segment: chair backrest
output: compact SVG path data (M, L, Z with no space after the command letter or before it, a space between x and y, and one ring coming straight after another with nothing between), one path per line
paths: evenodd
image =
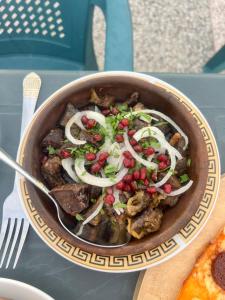
M91 26L92 8L89 0L5 0L0 2L0 55L19 54L25 54L48 55L64 58L71 59L82 63L85 59L85 48L87 35L90 35Z

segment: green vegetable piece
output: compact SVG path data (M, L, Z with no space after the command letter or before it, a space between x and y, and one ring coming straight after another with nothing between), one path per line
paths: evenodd
M191 161L192 163L191 158L188 158L187 162L187 166L190 167L191 165Z
M180 176L180 181L181 183L185 183L189 181L190 180L188 174L184 174Z
M97 200L95 199L91 199L90 201L94 204L95 204Z
M79 221L83 221L84 219L84 218L81 214L77 213L75 216L76 220Z
M155 123L154 126L158 126L167 125L169 123L165 121L160 121L162 122Z
M117 170L115 165L112 165L110 164L106 166L105 165L104 172L106 176L109 175L115 174L115 173Z
M49 155L53 155L57 153L57 151L54 147L50 146L47 147L47 148Z
M124 209L128 206L126 204L121 202L117 202L117 203L113 205L114 209L124 208Z

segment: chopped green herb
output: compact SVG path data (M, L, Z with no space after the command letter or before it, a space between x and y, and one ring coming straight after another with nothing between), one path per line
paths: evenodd
M79 221L83 221L84 219L84 218L81 214L77 213L75 216L76 220Z
M53 155L57 153L57 151L54 147L50 146L47 147L47 148L49 155Z
M160 148L160 143L156 141L152 140L151 142L150 140L149 146L150 146L157 149Z
M162 122L158 122L154 124L154 126L158 126L167 125L169 123L165 121L160 121Z
M66 139L62 142L64 143L68 143L69 141L70 140Z
M149 123L150 123L152 118L151 117L151 116L145 113L141 112L137 114L138 117L142 117L144 120L145 121Z
M94 204L95 204L97 200L95 199L91 199L90 201Z
M189 177L188 174L184 174L180 176L180 181L181 183L185 183L189 181Z
M118 104L117 107L119 110L119 111L124 112L122 111L127 111L128 110L128 106L127 103L122 103L124 104Z
M190 167L191 165L191 158L188 158L187 162L187 166Z
M100 210L100 214L103 215L105 214L105 212L103 208Z
M77 157L75 158L80 157L85 157L83 156L87 153L95 153L97 152L97 148L96 148L92 145L88 143L87 143L82 146L70 148L66 148L71 152L71 155Z
M125 208L128 206L126 204L121 202L117 202L117 203L113 205L114 209Z
M115 175L115 174L117 170L116 166L114 165L108 164L106 167L105 165L104 172L106 176L109 175Z

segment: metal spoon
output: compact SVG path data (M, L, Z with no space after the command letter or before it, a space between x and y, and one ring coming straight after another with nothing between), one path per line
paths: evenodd
M129 235L125 235L124 237L124 241L122 244L121 242L117 244L107 244L107 242L103 243L102 241L101 243L95 242L91 242L87 240L82 238L76 234L79 231L75 229L76 226L73 218L69 215L64 212L58 204L56 200L52 196L49 189L41 182L25 171L17 162L12 159L8 153L6 153L0 146L0 159L5 163L23 176L29 181L32 183L46 195L47 195L49 199L53 202L55 206L57 211L57 215L60 223L63 227L68 232L73 236L78 239L84 242L92 245L97 246L108 248L113 248L120 247L125 245L129 242L130 238Z

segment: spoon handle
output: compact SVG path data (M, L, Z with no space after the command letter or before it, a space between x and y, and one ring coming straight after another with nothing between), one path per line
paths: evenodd
M13 160L7 152L5 152L0 146L0 159L9 166L16 171L26 178L26 179L32 183L43 192L49 196L49 191L46 186L42 185L44 184L38 180L25 171L18 163Z

